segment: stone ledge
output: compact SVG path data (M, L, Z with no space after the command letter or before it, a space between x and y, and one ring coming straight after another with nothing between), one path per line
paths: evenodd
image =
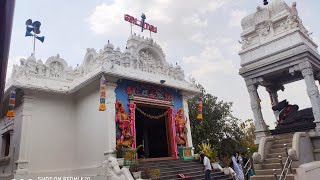
M0 166L3 166L9 164L11 157L11 155L10 155L0 158Z

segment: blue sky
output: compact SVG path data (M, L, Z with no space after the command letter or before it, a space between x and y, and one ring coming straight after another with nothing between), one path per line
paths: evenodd
M123 50L130 33L130 25L123 20L123 14L127 13L139 18L142 12L146 14L148 22L158 27L158 33L151 36L161 45L166 55L167 61L174 64L177 62L184 70L187 78L190 74L210 92L221 100L234 102L234 115L242 119L253 118L248 94L243 79L237 74L240 66L240 59L238 55L241 29L240 22L243 17L256 10L257 5L263 6L261 0L176 0L152 0L148 1L138 0L133 1L125 0L92 0L88 1L62 0L30 0L26 1L17 0L14 19L8 72L10 76L13 64L18 64L21 57L28 57L32 51L32 38L24 37L25 31L25 23L26 19L39 20L42 24L41 30L46 39L42 45L38 40L36 48L36 58L45 61L51 56L58 54L73 67L82 63L87 48L101 49L109 40L115 47L119 46ZM320 28L319 23L320 11L316 9L320 7L320 0L297 0L297 6L300 16L308 30L313 33L312 37L316 43L320 45ZM287 85L284 93L279 93L279 100L286 98L292 103L296 103L302 107L310 107L310 102L305 91L304 81ZM274 117L270 109L270 100L264 88L260 88L259 92L262 100L262 108L267 124L273 126ZM290 6L293 0L285 0ZM140 29L136 27L133 31L139 33ZM148 31L141 35L149 36Z

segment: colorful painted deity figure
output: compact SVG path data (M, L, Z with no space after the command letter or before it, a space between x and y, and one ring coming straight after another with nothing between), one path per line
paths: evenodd
M126 112L121 101L117 101L116 104L116 111L117 109L116 116L116 122L119 124L118 127L120 129L121 133L121 135L119 139L117 139L117 144L121 144L125 146L130 147L131 146L133 141L132 138L131 131L130 133L131 122L130 118Z
M180 145L184 145L188 146L187 137L186 138L187 130L186 125L187 121L187 117L186 120L184 120L183 111L181 108L178 108L177 113L175 117L175 123L177 130L177 144Z

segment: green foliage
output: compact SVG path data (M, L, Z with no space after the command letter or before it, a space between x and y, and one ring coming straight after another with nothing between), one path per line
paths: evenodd
M124 158L125 155L128 148L122 145L118 145L116 146L117 158Z
M246 150L249 154L253 154L253 153L258 151L258 145L254 144L254 141L256 137L255 134L255 127L254 123L252 119L248 119L240 124L240 127L244 135L240 142L241 146L246 149L243 151L246 152Z
M143 168L142 177L144 179L155 179L155 180L160 178L161 173L160 169L147 168Z
M137 148L133 149L127 150L124 157L125 163L126 165L126 162L129 162L130 166L130 168L129 168L131 172L137 172L138 170L138 158L137 160L136 155L138 151L142 146L143 148L143 145L139 145Z
M217 161L218 151L213 149L211 146L211 144L205 143L201 143L203 144L199 145L200 150L209 158L211 162L213 162Z
M222 166L223 167L229 167L232 160L231 161L231 157L226 156L222 156L221 160Z
M188 100L190 122L194 147L196 147L196 152L200 150L199 146L203 143L207 143L212 145L219 153L219 157L226 156L230 156L237 150L241 149L240 140L244 136L239 126L240 120L232 115L232 103L230 102L219 101L218 98L212 95L205 92L204 88L200 85L197 86L202 90L202 94L197 95L192 98ZM197 120L198 108L198 100L199 96L203 98L203 120ZM226 142L232 143L233 144L224 143Z

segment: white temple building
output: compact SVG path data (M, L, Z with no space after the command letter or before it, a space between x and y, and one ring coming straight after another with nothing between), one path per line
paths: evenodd
M188 110L187 99L200 92L195 85L194 81L189 82L185 80L184 73L180 66L173 66L167 62L161 47L151 39L138 36L134 34L127 41L127 48L122 52L109 42L98 52L94 49L88 48L82 64L74 69L68 65L66 61L58 55L50 57L44 63L32 56L26 59L20 59L20 65L14 65L11 77L6 85L2 116L0 123L2 139L0 138L1 151L0 166L0 179L22 179L56 176L90 177L94 179L99 176L99 169L107 154L115 154L116 146L122 143L130 147L135 147L139 144L144 144L146 149L143 156L151 158L164 157L177 158L177 146L183 146L192 147L192 141L189 120L186 124L189 133L181 134L176 126L177 118L188 119ZM105 100L106 110L99 111L101 95L99 80L104 76L106 80L105 89ZM13 89L16 94L14 110L15 116L12 118L6 117L10 94ZM150 115L158 116L155 121L151 121ZM152 123L144 123L148 118Z

